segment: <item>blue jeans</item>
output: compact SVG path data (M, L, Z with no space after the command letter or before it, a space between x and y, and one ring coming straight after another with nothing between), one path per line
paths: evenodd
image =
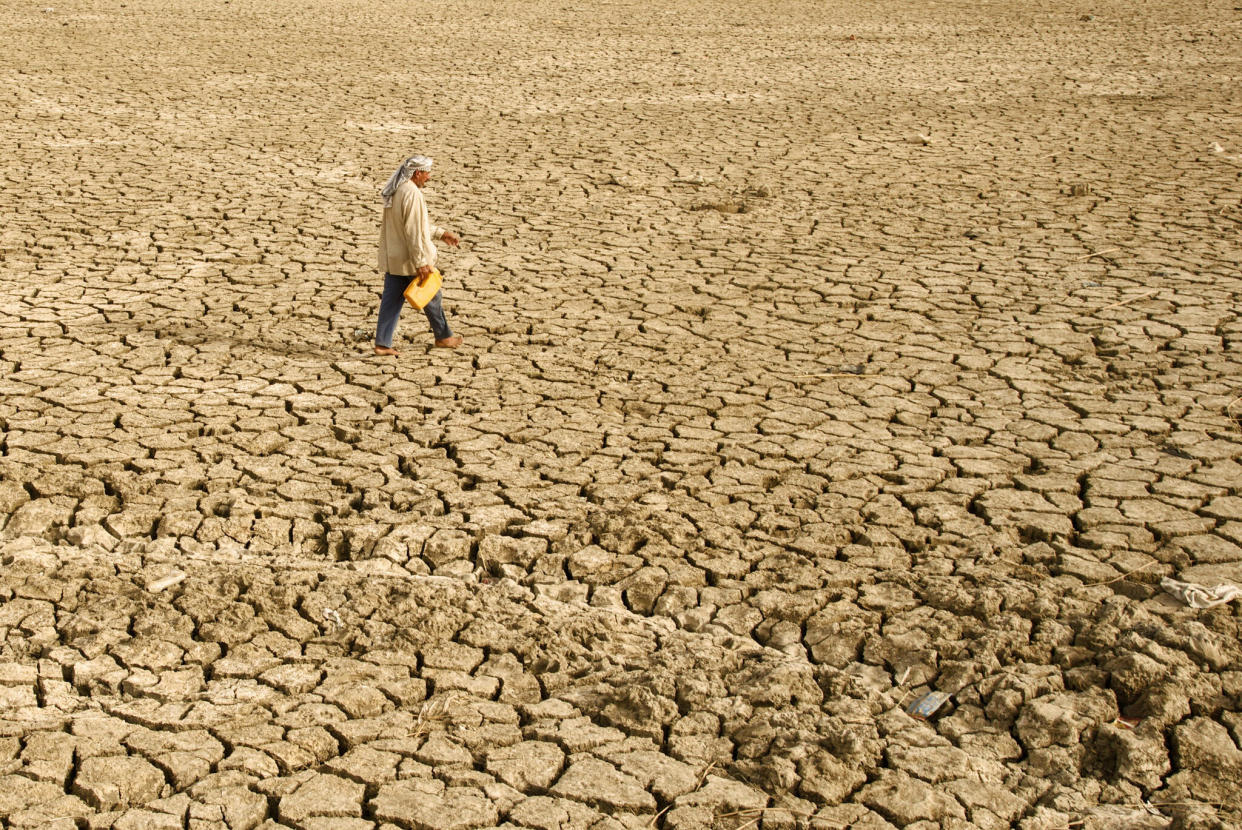
M402 308L406 303L403 293L413 277L401 275L386 274L384 286L379 308L375 342L377 346L391 348L398 321ZM452 332L442 311L442 290L423 309L430 324L435 339L440 340L451 337Z

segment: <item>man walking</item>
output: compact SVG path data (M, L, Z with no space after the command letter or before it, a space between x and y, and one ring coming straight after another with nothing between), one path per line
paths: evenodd
M374 351L378 355L398 355L392 343L404 301L403 293L413 279L426 277L436 265L437 250L433 240L442 240L453 248L459 245L459 237L443 228L431 224L421 190L431 177L432 158L416 154L406 159L388 181L382 191L384 206L378 253L378 267L386 276L379 309ZM438 292L423 310L431 325L435 347L458 348L463 338L453 335L442 310L442 292Z

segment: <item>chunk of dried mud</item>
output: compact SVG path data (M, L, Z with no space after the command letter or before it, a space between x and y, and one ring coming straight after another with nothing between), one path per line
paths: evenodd
M713 210L725 214L739 214L748 212L746 202L729 200L714 202L711 201L693 204L690 208L691 211Z

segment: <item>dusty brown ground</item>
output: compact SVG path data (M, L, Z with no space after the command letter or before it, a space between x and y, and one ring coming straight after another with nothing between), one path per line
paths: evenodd
M1233 0L1198 2L524 2L209 0L3 2L1 35L0 358L0 826L64 828L455 828L1224 827L1242 820L1242 671L1238 603L1194 611L1159 590L1160 577L1242 584L1242 245L1242 11ZM413 151L437 158L429 205L466 243L445 256L447 307L466 348L431 352L424 320L406 311L397 362L368 354L380 282L373 269L380 183ZM928 723L903 708L929 689L953 695Z

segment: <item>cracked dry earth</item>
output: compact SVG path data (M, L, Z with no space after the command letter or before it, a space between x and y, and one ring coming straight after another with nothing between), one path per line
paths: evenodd
M1232 0L1198 2L623 2L176 0L5 0L0 278L0 826L7 828L592 828L1218 828L1242 822L1242 659L1237 601L1195 611L1159 588L1161 578L1242 585L1242 277L1242 12ZM466 241L444 255L447 307L466 347L432 351L422 317L406 311L397 361L369 354L380 280L373 269L380 184L411 151L435 156L431 212ZM951 695L926 721L905 710L929 690Z

